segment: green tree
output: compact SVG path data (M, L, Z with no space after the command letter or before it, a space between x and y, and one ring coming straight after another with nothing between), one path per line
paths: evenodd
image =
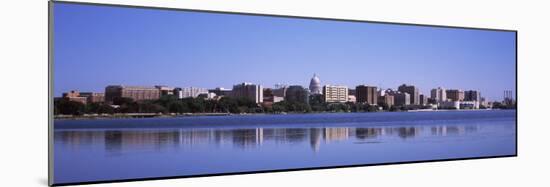
M58 110L59 114L70 115L81 115L85 113L86 107L83 103L74 101L71 101L66 99L62 99L55 103L55 108Z

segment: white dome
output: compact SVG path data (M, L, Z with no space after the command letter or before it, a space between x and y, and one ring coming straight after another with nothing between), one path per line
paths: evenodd
M310 82L309 88L312 94L321 94L321 89L319 76L318 78L316 74L315 73Z

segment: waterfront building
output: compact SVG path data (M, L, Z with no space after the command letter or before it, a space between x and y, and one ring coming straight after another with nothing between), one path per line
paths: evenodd
M285 97L284 97L286 101L291 102L297 102L304 103L308 103L309 94L310 94L308 90L299 85L292 85L291 87L290 85L286 91Z
M440 87L439 87L431 90L431 97L434 101L435 103L445 101L447 100L446 91L444 88Z
M263 89L261 85L258 85L250 83L245 82L240 84L234 85L231 94L232 97L242 97L247 98L255 102L255 103L259 103L263 102Z
M273 95L273 89L271 88L264 88L263 91L263 103L266 104L271 105L271 104L279 102L284 101L284 97L281 97Z
M398 106L406 106L411 104L411 95L407 93L402 92L398 92L394 94L393 93L394 99L394 104Z
M385 94L385 93L384 91L384 95L378 96L378 105L382 105L384 104L388 106L389 107L393 106L394 104L394 96L389 94Z
M473 90L469 90L464 92L464 101L479 101L477 102L481 101L481 95L479 91Z
M477 101L442 101L444 102L439 102L439 109L479 109L479 102Z
M201 93L197 95L198 98L209 99L214 99L218 98L215 93L211 93L207 92L208 93Z
M67 99L71 101L75 101L80 102L84 104L89 103L99 103L104 102L104 95L103 93L83 92L79 92L75 90L72 90L72 91L65 93L63 93L63 98Z
M272 89L273 96L281 97L284 98L286 97L286 93L288 89L288 86L286 85L276 85L275 89Z
M321 88L320 80L318 76L315 74L314 74L310 81L309 89L312 95L319 94L321 94L322 93Z
M209 93L213 93L217 95L215 96L229 96L231 94L232 90L230 89L226 89L222 87L216 87L218 88L208 90Z
M373 86L360 85L356 87L355 91L356 93L355 94L357 101L357 102L371 104L369 105L374 105L378 104L377 99L378 101L378 96L377 87Z
M348 101L346 102L356 103L357 101L356 96L352 95L348 95Z
M477 101L459 101L459 108L462 109L479 109L479 102Z
M271 102L272 104L273 100L273 90L270 88L263 88L263 103L265 104L267 102Z
M154 87L158 89L159 89L160 93L161 96L170 95L174 95L174 88L166 86L158 85Z
M481 109L481 107L487 108L490 108L487 100L483 97L481 97L481 100L479 104Z
M348 87L346 86L326 85L323 88L323 93L322 91L324 103L325 102L329 102L327 103L336 102L347 102L348 98Z
M160 98L160 91L158 88L152 87L130 86L114 85L110 85L105 88L105 101L107 102L111 102L116 98L131 98L135 101L152 100L156 100Z
M87 98L87 102L90 103L101 103L105 101L105 94L103 93L98 93L88 92L84 95L81 92L81 96L84 96Z
M81 102L79 103L86 104L87 102L87 98L86 96L82 96L80 92L76 90L72 90L68 92L62 94L62 98L70 101Z
M209 95L209 90L205 88L191 87L186 87L184 88L178 88L174 89L174 93L179 99L192 97L190 98L195 98L202 94L206 94L207 98L209 98L213 95ZM211 93L216 95L214 95L214 96L218 95L215 93Z
M174 87L173 93L178 99L182 99L183 97L182 88L176 87L175 89Z
M446 95L449 100L454 101L463 101L464 99L464 91L456 89L449 89L451 90L446 90Z
M419 105L420 103L419 93L419 89L416 86L412 85L402 84L402 85L398 87L398 91L409 94L410 96L410 104L415 105Z
M406 106L411 104L411 98L410 94L404 92L396 91L389 89L387 89L385 95L389 95L393 96L394 102L393 104L397 106Z
M438 102L438 109L460 109L460 102L458 101L452 101L448 100L450 101L444 101Z
M419 105L424 106L428 105L428 97L426 95L422 94L420 94L419 97L419 101L420 101Z

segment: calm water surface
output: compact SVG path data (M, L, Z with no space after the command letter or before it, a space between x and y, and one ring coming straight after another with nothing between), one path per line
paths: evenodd
M491 156L514 155L516 150L515 111L451 111L445 112L350 113L330 114L223 116L135 119L71 120L55 120L54 125L54 182L61 183L111 180L236 172L299 168L428 160Z

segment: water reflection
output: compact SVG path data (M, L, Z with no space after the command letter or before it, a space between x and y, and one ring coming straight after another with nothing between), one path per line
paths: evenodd
M267 142L275 144L304 144L308 143L313 151L319 151L322 144L326 144L350 140L359 142L381 142L385 139L394 138L405 140L420 137L434 137L441 136L460 135L470 133L474 133L478 130L478 126L447 126L415 127L379 127L365 128L353 127L299 128L262 128L240 129L190 129L186 128L176 129L136 129L100 130L77 130L75 131L67 130L55 132L55 142L70 149L78 149L93 145L103 145L106 151L113 154L119 154L127 150L163 150L169 148L181 148L181 149L205 146L223 147L227 146L239 149L248 149L257 148Z

